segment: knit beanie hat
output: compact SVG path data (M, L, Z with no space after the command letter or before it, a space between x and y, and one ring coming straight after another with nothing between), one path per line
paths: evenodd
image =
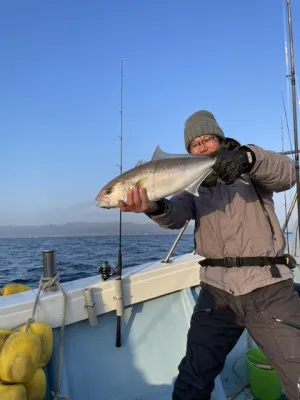
M194 139L203 135L209 135L209 134L217 136L222 139L225 140L224 134L222 130L219 126L213 114L205 110L201 110L194 113L187 119L185 123L184 134L185 146L187 151L189 152L189 145Z

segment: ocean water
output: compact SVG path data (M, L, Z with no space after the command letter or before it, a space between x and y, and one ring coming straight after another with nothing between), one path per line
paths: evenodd
M117 262L118 246L118 236L103 237L102 235L95 237L76 237L42 238L0 239L0 287L9 282L17 282L26 284L32 287L36 287L43 272L43 261L42 250L56 250L56 261L61 283L64 282L90 276L97 274L100 266L104 261L108 261L114 268ZM123 269L147 262L165 258L177 236L168 234L167 235L122 236ZM193 251L193 235L188 234L184 234L177 246L174 255L178 255Z

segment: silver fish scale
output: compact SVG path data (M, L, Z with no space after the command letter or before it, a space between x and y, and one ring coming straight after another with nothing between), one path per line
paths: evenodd
M180 157L154 160L138 166L130 170L115 178L102 188L96 198L100 207L104 207L111 208L116 207L119 199L126 200L128 188L138 187L139 188L144 187L147 191L149 200L155 200L169 196L175 193L186 189L196 194L195 188L200 185L207 175L210 173L215 162L215 159L205 156L190 156L186 158Z

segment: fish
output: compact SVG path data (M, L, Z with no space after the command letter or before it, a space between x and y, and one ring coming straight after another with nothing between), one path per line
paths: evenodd
M148 199L152 201L167 197L184 190L191 193L196 196L199 196L198 189L201 184L211 172L216 159L206 155L177 154L166 153L157 146L152 157L151 161L142 163L127 171L119 175L103 186L100 190L95 199L98 203L97 206L101 208L105 208L109 209L118 207L118 200L123 200L126 204L127 194L128 190L134 188L146 188Z

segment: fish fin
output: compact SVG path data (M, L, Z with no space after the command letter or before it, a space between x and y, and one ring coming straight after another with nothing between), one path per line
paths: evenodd
M164 156L166 153L162 150L161 150L159 146L156 146L154 153L153 153L151 161L163 159L165 158Z
M143 187L144 187L145 180L146 179L142 178L140 179L135 183L135 187L139 189Z
M202 182L202 179L200 182L199 179L198 179L190 185L183 190L186 191L196 196L199 196L198 189Z
M151 161L166 159L177 158L193 158L194 156L190 154L176 154L168 153L164 151L158 146L157 146L153 154Z
M210 170L205 173L204 173L195 181L190 185L183 190L186 191L198 197L199 195L199 194L198 190L200 186L207 176L211 173L212 169L212 167Z

